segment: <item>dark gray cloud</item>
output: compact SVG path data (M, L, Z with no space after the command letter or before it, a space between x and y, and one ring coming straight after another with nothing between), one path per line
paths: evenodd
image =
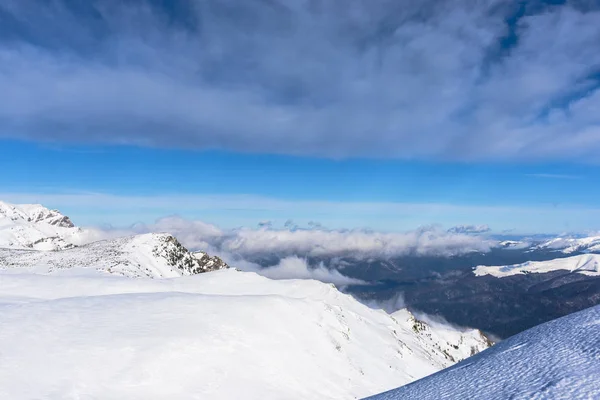
M66 1L4 0L0 6L0 136L39 140L223 149L334 157L356 156L474 160L505 159L574 159L595 161L600 147L600 10L597 2L582 1L553 5L540 1L520 2L463 0L448 2L396 0L215 0L171 2L143 0Z

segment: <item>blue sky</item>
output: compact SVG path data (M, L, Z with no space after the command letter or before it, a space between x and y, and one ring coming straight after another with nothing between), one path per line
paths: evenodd
M59 0L51 3L5 0L0 6L0 170L0 196L7 201L36 201L62 209L80 223L124 225L174 214L201 219L224 227L255 226L261 220L272 220L277 227L290 218L303 227L316 221L330 228L412 229L424 225L489 224L493 231L539 232L594 231L600 230L600 162L600 7L581 1L472 2L396 1L303 2L296 0L234 2L223 0L167 2L152 0L74 2Z
M331 228L370 228L384 230L409 230L419 226L439 223L447 227L459 224L489 224L495 232L513 229L524 233L593 230L600 224L600 213L596 200L600 192L600 167L581 164L485 164L359 159L335 160L303 157L193 150L168 150L123 146L67 146L3 140L0 170L13 172L0 175L0 184L7 200L41 202L62 209L82 224L109 224L121 226L139 222L150 222L159 217L172 214L201 219L224 227L255 226L261 221L270 220L280 227L290 218L303 227L313 220ZM104 195L111 195L107 202Z

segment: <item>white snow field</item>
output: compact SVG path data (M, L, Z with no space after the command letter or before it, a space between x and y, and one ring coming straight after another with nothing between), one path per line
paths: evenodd
M510 399L587 400L600 399L600 306L596 306L538 326L514 336L473 357L443 371L403 387L369 398L369 400L401 400L408 399L431 400L454 399Z
M440 370L489 346L487 339L477 330L459 331L448 327L428 325L417 320L406 310L391 316L380 310L372 310L327 284L309 280L271 280L255 274L230 269L171 279L127 278L88 268L57 269L50 273L33 273L29 267L0 270L0 399L343 399L355 399L405 384Z
M514 275L530 273L543 273L560 270L565 270L565 272L579 273L591 276L600 276L600 254L586 254L582 255L561 258L545 261L529 261L524 263L504 266L478 266L473 270L474 274L478 276L491 275L500 278Z

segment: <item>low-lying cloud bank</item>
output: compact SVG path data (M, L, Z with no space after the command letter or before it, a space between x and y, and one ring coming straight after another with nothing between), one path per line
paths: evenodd
M475 252L485 252L498 243L483 236L447 231L435 226L402 233L387 233L363 230L328 230L323 228L301 229L295 227L288 229L274 229L268 224L264 224L258 229L242 228L230 230L223 230L216 226L197 220L189 220L174 216L160 219L153 224L137 224L128 229L91 229L88 234L89 238L95 240L135 233L156 232L165 232L173 234L187 247L192 250L202 250L220 256L231 265L246 271L253 271L274 279L313 279L342 286L364 282L348 277L335 270L326 268L322 263L309 264L308 257L350 257L360 259L384 259L407 255L430 256L449 256ZM257 260L271 260L263 263L259 265Z
M243 270L256 272L266 277L273 279L312 279L327 283L331 283L339 287L357 284L366 284L366 282L345 276L335 269L328 269L322 264L315 266L310 266L307 260L296 256L292 256L281 259L278 264L267 268L262 268L256 264L247 262L241 263L238 267Z
M178 217L161 218L153 224L147 225L139 224L133 227L136 233L147 232L166 232L176 235L183 244L192 249L203 249L234 254L244 258L248 258L275 255L281 258L292 256L308 257L343 256L362 258L387 258L408 255L449 256L475 252L486 252L497 243L484 237L460 232L446 231L436 226L422 228L414 231L389 233L361 230L293 229L274 229L264 226L259 229L242 228L230 230L223 230L213 225L195 220L189 220Z

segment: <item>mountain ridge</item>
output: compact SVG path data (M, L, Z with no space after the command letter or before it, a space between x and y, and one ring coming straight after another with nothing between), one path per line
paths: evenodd
M230 267L218 257L198 252L194 254L188 251L173 235L166 233L152 233L100 240L95 240L94 234L74 225L70 218L56 210L52 210L38 204L15 205L0 201L0 268L13 268L18 267L33 268L50 273L57 270L83 266L111 273L133 277L172 277L196 274Z

